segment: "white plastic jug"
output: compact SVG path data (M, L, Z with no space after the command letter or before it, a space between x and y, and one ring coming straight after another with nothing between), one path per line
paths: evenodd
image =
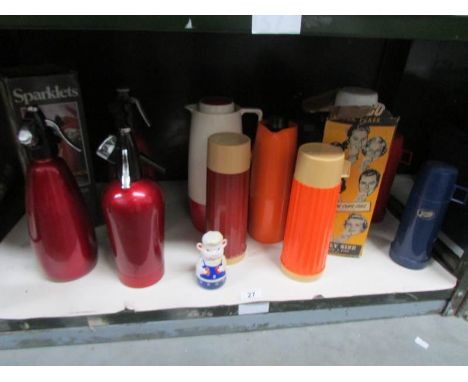
M200 100L198 104L187 105L186 107L192 114L189 147L188 178L188 191L190 206L190 211L193 224L201 232L205 231L206 180L207 168L207 142L210 135L221 132L229 132L242 133L242 115L246 113L253 113L257 115L259 122L262 118L263 114L262 110L255 108L242 108L235 104L232 99L224 97L207 97Z

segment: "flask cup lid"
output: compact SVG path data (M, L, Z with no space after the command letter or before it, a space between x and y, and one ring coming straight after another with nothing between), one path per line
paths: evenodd
M208 155L207 164L209 169L215 172L223 174L239 174L248 171L250 167L251 151L250 137L239 133L226 133L218 133L211 135L208 139Z
M331 188L335 187L341 183L341 177L349 175L343 173L349 172L349 162L345 160L345 156L343 150L338 147L323 143L308 143L300 146L298 153L294 177L298 181L310 187L319 188Z

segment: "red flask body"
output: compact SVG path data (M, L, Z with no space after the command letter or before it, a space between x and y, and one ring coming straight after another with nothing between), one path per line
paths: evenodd
M147 179L143 179L132 182L130 188L123 189L120 182L115 180L110 183L104 192L102 200L102 207L120 279L124 284L130 287L139 288L150 286L160 280L164 273L163 245L164 239L164 206L163 195L157 184Z
M223 174L217 173L208 169L207 174L207 203L206 214L207 230L220 231L227 239L227 244L224 251L225 256L229 263L235 262L238 259L242 258L246 250L246 245L248 214L249 176L249 171L239 174Z
M28 170L26 189L26 211L28 219L29 236L33 247L44 271L51 280L58 281L69 281L81 277L90 271L96 263L96 255L97 249L94 231L83 200L77 185L66 164L60 157L54 159L38 160L32 161Z
M218 231L228 240L224 251L228 264L233 264L243 259L246 249L248 214L249 184L251 148L251 143L248 136L236 133L218 133L210 136L208 140L207 171L206 229Z

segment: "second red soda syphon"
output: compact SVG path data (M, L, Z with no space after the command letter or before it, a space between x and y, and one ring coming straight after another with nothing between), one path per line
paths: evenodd
M102 208L118 271L119 277L122 283L130 287L139 288L146 287L154 284L162 278L164 273L164 201L163 194L159 186L152 180L143 178L139 161L142 156L137 151L130 126L125 126L125 105L122 105L121 112L115 114L116 121L119 131L119 136L109 136L99 147L97 155L117 165L117 178L108 185L103 194L102 201ZM153 163L150 159L144 156L146 163Z

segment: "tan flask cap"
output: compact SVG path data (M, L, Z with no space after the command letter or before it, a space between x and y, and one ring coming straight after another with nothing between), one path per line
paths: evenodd
M250 139L248 136L238 133L227 133L217 133L210 136L208 140L208 161L207 159L208 168L212 171L223 174L239 174L248 171L250 167L251 149Z
M331 188L336 186L341 183L341 177L349 175L349 168L348 163L345 159L344 153L342 149L338 147L323 143L308 143L300 146L298 153L294 178L298 181L308 186L318 188Z

